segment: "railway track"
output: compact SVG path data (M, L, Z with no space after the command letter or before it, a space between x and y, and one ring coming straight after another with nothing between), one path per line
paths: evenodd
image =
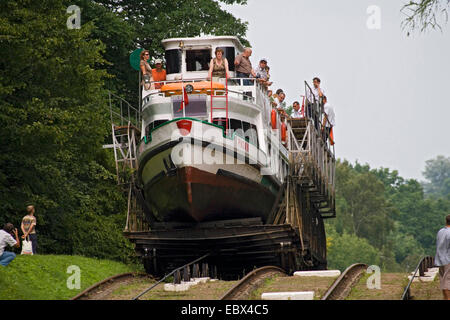
M321 300L344 300L348 295L353 286L357 283L367 269L368 266L366 264L358 263L350 266L340 275L324 295Z
M157 282L151 286L140 293L135 297L131 300L139 300L139 298L146 294L164 281L169 277L171 276L175 276L178 280L182 280L180 278L180 271L185 271L183 272L186 276L186 281L188 277L189 278L190 278L189 269L190 266L194 266L194 269L197 265L197 271L198 269L198 263L204 260L211 255L211 253L207 253L201 257L181 267L175 269Z
M282 269L278 267L274 266L268 266L256 269L249 273L227 292L220 300L242 300L248 297L257 287L261 285L266 278L271 277L277 275L286 275L286 272Z
M266 266L254 270L249 273L243 278L227 292L222 296L220 300L244 300L248 298L252 292L262 285L265 279L278 275L286 276L286 271L276 266ZM120 284L128 283L138 278L150 277L144 273L125 273L113 276L103 280L86 289L70 300L100 300L104 299ZM350 266L338 277L322 298L322 300L344 300L348 295L351 289L359 280L367 269L367 264L356 263ZM175 269L160 280L136 296L133 300L137 300L142 296L164 281L166 278L187 267L204 260L209 254L193 261L185 266Z
M150 276L145 273L134 273L130 272L116 275L109 277L97 283L86 289L77 295L71 298L70 300L103 300L120 284L128 283L138 278L146 278Z
M426 256L422 258L421 258L408 284L405 288L401 298L401 300L413 300L414 297L412 296L411 291L411 286L413 282L416 277L422 277L425 275L425 271L426 271L434 266L434 257L430 256ZM419 276L417 276L417 273L419 273Z

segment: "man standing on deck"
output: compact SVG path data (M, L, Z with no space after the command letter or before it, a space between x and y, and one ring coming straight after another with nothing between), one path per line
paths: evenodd
M156 59L155 62L155 67L157 68L152 69L152 75L153 81L158 82L162 81L166 81L166 70L162 68L162 60L160 59ZM155 83L155 89L161 89L161 88L163 84L161 83Z
M327 98L326 96L323 96L324 112L324 120L323 127L325 131L325 135L324 139L325 143L329 137L330 139L330 134L335 125L335 115L334 108L328 103ZM334 140L333 142L331 138L329 143L334 144Z
M313 119L316 129L319 130L319 120L323 111L322 108L321 101L325 93L321 87L320 88L321 80L316 76L313 80L313 87L311 91L307 90L306 95L308 100L307 111L307 118Z
M291 118L295 119L299 119L303 117L303 116L300 109L300 105L298 101L295 101L293 104L293 110L291 116Z
M250 74L251 75L256 78L256 74L252 67L252 65L249 59L252 54L252 49L248 48L245 48L244 52L235 57L236 74L236 78L250 78ZM249 80L244 80L244 85L250 85L252 84Z
M446 215L446 226L440 230L437 234L436 248L436 254L434 264L439 267L440 283L440 287L443 292L444 300L450 300L450 215Z
M29 238L32 243L32 250L33 254L36 254L37 246L37 236L35 228L36 224L36 217L34 216L35 210L34 206L30 204L27 208L27 210L28 214L22 219L21 229L24 234L22 235L22 239L26 239L29 235Z
M288 117L287 113L286 112L287 107L286 104L285 100L286 96L284 92L280 92L278 95L278 100L277 109L281 116L284 117Z

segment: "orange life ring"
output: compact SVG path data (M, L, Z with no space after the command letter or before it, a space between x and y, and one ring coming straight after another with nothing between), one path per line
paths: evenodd
M271 124L273 130L277 129L277 111L274 109L272 109L271 114Z
M283 122L281 126L281 140L284 142L288 141L287 140L287 125Z

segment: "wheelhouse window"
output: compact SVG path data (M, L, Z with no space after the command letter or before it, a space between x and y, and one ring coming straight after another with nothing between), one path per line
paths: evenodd
M186 53L186 67L188 72L199 71L208 71L209 69L209 65L211 58L211 50L209 49L203 49L199 50L187 50Z
M173 49L171 50L166 50L165 55L166 64L166 68L167 74L181 73L181 61L182 57L181 50L179 49Z
M235 59L235 48L233 47L219 47L224 50L224 57L228 60L229 70L230 71L235 71L235 67L234 63Z

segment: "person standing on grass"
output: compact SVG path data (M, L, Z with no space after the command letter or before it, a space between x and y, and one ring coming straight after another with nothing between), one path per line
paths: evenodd
M15 253L4 250L7 245L14 247L20 247L20 242L18 236L18 231L14 227L12 223L6 223L3 228L0 232L0 265L6 267L16 257ZM13 233L15 236L15 240L12 236Z
M35 209L33 205L29 205L27 208L28 213L22 220L21 228L23 233L22 238L22 239L26 239L29 235L29 238L32 243L32 250L33 254L36 254L37 246L37 236L35 228L36 224Z
M439 267L440 283L440 287L443 292L444 300L450 300L450 215L446 215L446 226L440 230L437 234L436 248L436 254L434 264Z

